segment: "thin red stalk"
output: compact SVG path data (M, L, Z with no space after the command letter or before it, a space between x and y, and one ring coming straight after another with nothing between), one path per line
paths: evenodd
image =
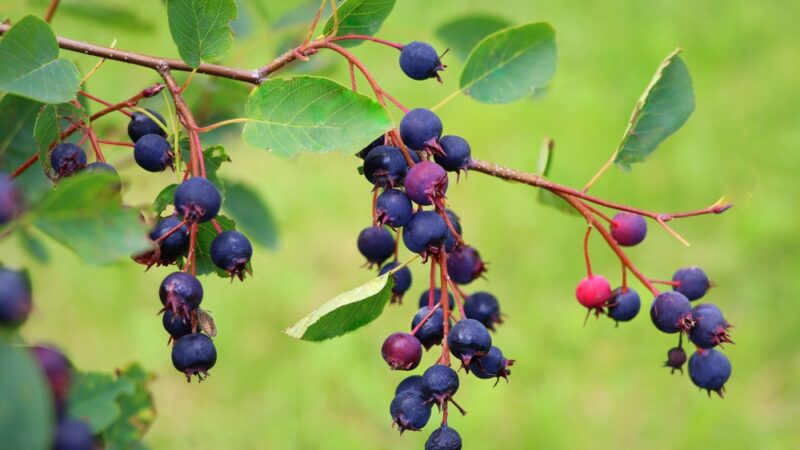
M429 310L426 314L420 321L412 330L410 334L415 335L419 330L435 312L439 307L441 304L441 302L438 302L433 308L429 308Z
M59 0L51 0L45 13L44 17L43 17L45 21L49 23L51 22L60 2Z
M440 209L437 206L437 211L444 221L450 232L456 240L459 245L464 245L465 243L460 235L457 231L446 213L443 205Z
M223 231L222 227L221 227L216 219L216 218L210 220L217 234L221 234Z
M153 242L157 244L163 240L167 238L177 231L182 227L186 225L186 220L184 220L174 227L170 229L165 233L160 236Z
M442 351L442 355L439 360L440 363L450 367L450 355L448 341L450 318L450 311L448 291L446 261L447 256L446 252L442 249L439 254L440 277L441 289L440 304L442 305L443 313L443 328Z
M463 298L463 293L457 286L450 278L448 273L448 283L453 291L459 311L461 319L467 318L464 310L463 303L464 303Z
M306 37L301 48L305 48L308 44L319 21L322 13L327 3L327 0L323 0L320 5L310 26Z
M627 292L627 269L623 262L622 267L622 290L623 292Z
M650 282L656 284L660 284L672 286L678 286L679 282L674 281L662 280L658 280L650 279Z
M354 63L350 62L348 63L349 67L349 71L351 82L351 88L353 92L357 92L357 81L355 77L355 68Z
M394 262L398 262L399 258L399 246L401 230L399 227L396 232L394 254Z
M428 295L428 307L432 309L435 303L435 292L434 292L436 284L435 271L435 259L431 259L430 277ZM440 294L440 301L442 298Z
M442 408L442 423L441 421L442 426L447 426L448 410L448 403L446 399L445 401Z
M190 231L190 245L189 250L187 256L187 263L185 269L186 272L190 267L191 274L196 276L196 248L197 240L198 224L195 222L191 224Z
M374 190L373 188L372 205L372 225L374 226L378 226L377 209L377 204L378 190L376 187Z
M361 40L370 41L385 45L400 50L403 48L403 44L397 43L382 39L371 36L351 34L345 35L332 37L327 40L333 42L345 40Z
M37 152L32 155L32 156L13 171L10 175L12 179L17 177L30 167L37 162L39 157L39 153Z
M398 145L409 167L414 167L415 163L410 155L410 151L406 146L402 140L397 129L393 129L388 132L395 144Z
M108 107L113 107L116 105L97 97L92 95L87 92L81 90L77 92L83 96L96 102L104 105ZM119 109L120 112L130 117L131 113Z
M102 144L117 146L132 147L134 147L134 144L132 143L116 141L101 139L97 139L98 142Z
M381 94L387 99L391 101L394 105L404 113L406 113L410 110L386 91L385 90L381 90Z
M589 251L589 239L591 232L592 228L591 223L587 228L584 239L583 246L585 260L587 272L588 277L592 277L592 270Z
M595 214L610 224L614 223L613 222L613 219L609 218L608 216L598 209L588 204L585 204L586 207Z
M98 141L96 135L91 127L87 127L87 134L88 136L95 154L95 157L98 162L105 162L105 158L103 154Z
M206 173L201 143L197 129L201 128L197 124L189 107L181 95L180 88L167 66L160 66L158 70L171 94L178 113L182 120L184 127L188 130L190 145L190 164L192 175L206 177ZM186 168L188 173L189 167Z

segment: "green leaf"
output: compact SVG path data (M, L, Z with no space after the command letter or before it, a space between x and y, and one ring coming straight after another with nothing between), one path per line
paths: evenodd
M103 433L103 440L106 445L106 450L128 450L132 448L140 448L136 446L155 419L156 413L153 402L152 396L148 390L148 386L153 379L152 375L148 374L136 363L118 372L118 382L131 383L135 387L132 393L123 392L117 398L117 404L119 408L119 414L117 418Z
M301 27L307 30L320 6L320 2L316 0L311 0L300 4L286 11L273 21L270 25L273 32L285 31L292 28ZM327 1L323 8L322 16L330 14L330 3Z
M102 173L84 173L62 180L33 210L32 223L43 232L72 250L90 264L104 264L141 252L150 248L144 225L140 221L136 210L123 208L115 185L119 182L113 175Z
M34 128L34 139L37 144L40 157L39 162L46 173L54 176L50 161L49 154L51 147L61 142L60 134L61 130L73 123L82 121L89 124L89 117L84 110L78 108L74 105L70 103L62 103L54 105L46 105L39 111Z
M174 194L179 184L170 184L163 189L156 197L153 203L152 207L156 215L160 216L167 207L168 206L173 204L174 200Z
M198 67L202 61L217 62L229 49L233 40L233 30L229 24L236 16L236 5L235 0L167 0L167 10L170 32L182 59L191 67Z
M329 79L305 76L284 79L272 79L262 84L252 92L246 105L246 115L251 121L246 124L243 133L244 140L253 146L270 149L280 156L291 156L304 151L320 153L338 150L349 153L355 153L373 140L375 136L386 132L394 125L385 109L367 96L357 93Z
M120 379L108 374L92 372L78 374L72 384L69 395L69 412L71 416L81 418L89 424L95 434L101 433L113 424L120 416L121 410L117 400L122 394L133 395L135 391L135 385L127 379Z
M542 143L536 169L536 174L544 177L548 176L552 167L554 152L554 141L549 138L545 138ZM561 198L552 192L545 189L540 188L538 192L537 198L539 202L545 205L553 207L565 213L572 215L579 215L579 213Z
M675 49L661 64L634 109L623 139L618 148L614 162L622 169L630 170L633 163L644 161L646 157L656 149L661 142L680 128L694 111L695 101L691 77L685 64L679 56L681 49Z
M352 34L373 36L378 30L391 12L395 4L395 0L347 0L337 9L338 25L336 36L340 36ZM354 47L364 42L361 40L348 40L340 42L340 45L347 47ZM330 17L325 26L324 33L327 35L333 31L334 25L334 17Z
M19 228L19 232L18 234L21 246L32 258L41 263L47 263L49 260L49 255L46 248L39 238L34 235L27 228Z
M341 294L327 302L292 326L284 330L286 334L294 338L310 341L321 341L340 336L357 329L365 325L379 317L392 294L393 278L387 273L376 278L363 285Z
M466 59L475 46L485 37L501 29L508 27L512 23L503 18L483 13L469 13L452 20L440 26L436 31L437 37L444 42L451 51L457 56L462 59Z
M227 194L224 210L237 222L238 228L259 245L272 249L277 248L277 226L269 209L260 196L250 187L240 183L226 182Z
M198 225L197 241L196 246L196 275L205 275L215 273L221 277L230 278L230 274L218 268L213 262L210 255L210 248L213 241L218 234L212 223L209 221ZM215 219L223 231L235 230L236 226L235 222L223 215L217 215Z
M0 101L0 157L4 156L6 151L26 126L27 122L36 117L36 114L42 104L26 98L13 95L4 95Z
M47 23L34 16L26 16L12 27L0 42L0 78L0 91L15 94L45 103L60 103L74 99L80 83L80 74L73 63L64 59L58 59L58 45L55 36Z
M0 441L4 450L43 450L51 448L53 428L55 423L52 394L42 372L26 348L1 342L0 350Z
M547 23L540 22L522 25L502 30L488 36L479 42L469 56L461 75L460 86L465 93L480 102L494 104L510 103L523 98L528 97L547 84L555 73L556 59L555 30Z

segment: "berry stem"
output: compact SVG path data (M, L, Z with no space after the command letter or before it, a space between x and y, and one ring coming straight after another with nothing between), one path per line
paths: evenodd
M51 22L60 2L60 0L51 0L45 13L43 17L44 20L49 23Z
M401 230L399 227L396 231L395 241L394 258L394 262L398 262L399 260L399 245L401 237Z
M198 127L197 130L198 133L205 133L224 126L241 123L246 123L252 121L248 118L236 118L232 119L225 120L203 127Z
M586 266L587 272L588 277L592 277L592 271L589 250L589 238L593 227L590 222L587 228L584 238L583 247Z
M353 92L357 92L357 81L355 75L355 67L353 63L349 61L348 66L349 64L349 71L351 83L351 88Z
M622 265L622 293L627 292L628 287L627 284L627 268L623 262Z
M453 291L457 306L458 306L459 312L461 319L467 318L464 309L463 302L464 304L463 297L463 293L457 286L450 278L448 273L447 279L449 285Z
M428 293L428 308L433 309L435 302L435 288L436 284L435 271L435 263L436 263L435 259L431 259L430 278ZM441 294L440 296L440 302L442 299Z
M590 205L585 203L585 206L596 215L604 220L610 224L608 225L613 225L614 221L601 211L598 209Z
M394 48L398 50L402 50L404 44L397 43L382 39L372 36L352 34L346 35L329 37L327 41L334 42L345 40L362 40L374 42Z
M130 147L134 147L134 144L126 142L115 141L102 139L97 139L97 143L98 142L102 144L117 146Z
M214 219L211 219L212 226L213 226L217 234L221 234L223 231L222 227L221 227L215 217Z
M205 165L198 130L198 126L190 109L181 95L181 90L177 83L168 66L162 65L157 70L164 80L168 89L173 97L173 102L180 118L189 135L192 175L206 177ZM186 168L188 173L189 167Z
M188 223L185 219L178 224L174 227L170 229L165 233L160 236L155 240L153 241L156 245L162 241L170 236Z
M377 210L377 204L378 192L377 185L376 188L371 192L373 193L372 198L372 223L373 227L377 227L378 225Z
M308 45L311 40L314 31L321 17L323 11L325 7L329 0L322 0L320 5L308 30L305 40L300 48L304 48Z
M660 284L667 285L675 287L679 286L680 283L676 281L659 280L651 279L650 278L650 282L654 284Z
M450 317L450 310L448 290L448 286L447 282L448 278L446 266L446 261L447 255L443 248L439 252L440 277L441 289L440 304L442 305L443 313L443 327L442 350L442 355L439 360L439 363L450 367L450 357L448 341Z
M115 105L96 96L90 94L83 90L79 90L77 93L85 97L98 103L102 104L107 107L111 107ZM118 110L129 117L132 114L128 112L121 109Z
M192 275L196 275L196 252L197 238L198 226L197 222L193 222L190 227L190 245L189 250L187 256L187 262L184 271L188 272L190 271Z
M433 308L429 308L429 310L416 326L412 329L411 334L416 335L419 330L435 312L439 307L441 305L441 301L435 304Z
M447 426L448 412L448 400L450 399L445 399L445 400L442 406L442 418L441 425L443 426Z
M11 173L10 176L13 179L17 177L37 162L39 158L39 154L38 151L32 155L29 159L24 162Z

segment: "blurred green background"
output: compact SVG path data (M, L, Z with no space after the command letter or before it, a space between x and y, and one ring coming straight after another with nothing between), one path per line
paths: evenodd
M507 317L494 342L516 361L508 386L464 377L457 398L470 414L449 421L463 436L466 449L641 449L783 449L800 447L800 322L796 294L800 288L800 242L797 177L800 161L797 17L800 3L793 1L557 1L497 0L492 2L400 0L378 36L394 41L427 40L442 49L434 29L468 10L489 12L516 22L547 20L558 30L559 67L551 87L538 99L501 107L481 105L461 95L439 110L447 133L461 134L472 143L474 157L532 171L543 136L556 139L554 180L581 187L614 150L634 104L662 58L680 45L694 80L698 108L689 122L648 160L626 175L613 168L593 189L594 194L662 212L706 207L724 194L738 203L726 215L686 219L673 225L694 245L686 248L655 226L645 244L629 251L639 266L653 278L666 278L683 265L702 264L717 285L706 298L721 305L732 324L735 345L725 346L734 368L726 399L708 398L683 377L660 367L676 338L656 332L645 314L617 328L605 318L582 325L584 311L573 298L574 285L582 275L582 220L538 204L535 190L472 173L447 192L469 240L491 264L488 278L468 287L495 292ZM156 268L147 273L128 260L110 267L91 267L49 240L52 261L47 266L34 263L9 239L0 244L3 263L31 268L37 308L23 332L28 340L53 342L63 348L80 369L107 371L137 360L158 376L153 385L159 417L145 439L153 449L421 449L437 418L421 433L391 430L388 407L396 384L407 374L388 372L378 350L387 333L408 328L425 271L418 266L407 302L356 333L322 344L293 341L279 331L330 297L370 279L354 244L358 231L369 223L370 187L356 172L357 159L339 154L281 159L242 143L235 129L212 137L224 142L233 161L221 174L257 186L281 226L279 250L255 249L255 277L242 283L206 278L204 305L217 319L219 360L207 382L188 385L172 367L158 311L157 287L168 269ZM65 0L52 25L58 34L105 45L116 38L120 49L177 57L161 1ZM268 24L301 2L241 0L235 47L222 62L239 67L257 67L297 40L302 26L276 31ZM449 54L443 84L410 81L399 71L394 50L367 44L355 49L382 85L407 105L431 107L456 89L462 63ZM108 61L87 85L92 93L117 102L158 79L153 71ZM125 147L105 150L126 178L125 199L132 205L146 205L174 176L142 173ZM221 87L197 77L193 102L203 124L215 120L213 110L231 117L241 115L248 87ZM294 64L293 72L311 70L347 83L347 65L321 54L309 63ZM45 1L0 0L0 9L14 19L44 12ZM600 240L593 240L595 270L618 282L618 264ZM125 139L125 121L121 115L97 122L101 137ZM96 60L62 52L86 73ZM163 110L160 97L147 105Z

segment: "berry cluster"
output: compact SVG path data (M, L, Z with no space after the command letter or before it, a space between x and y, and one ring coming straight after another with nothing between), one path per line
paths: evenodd
M396 332L387 337L382 346L381 355L392 370L410 371L420 366L424 350L442 345L441 355L423 374L410 376L398 385L390 407L391 420L401 431L422 429L428 422L435 404L442 412L442 424L431 435L426 444L427 450L455 450L461 448L461 437L447 422L448 406L452 405L464 412L454 399L460 383L458 373L451 367L450 356L460 359L460 368L480 379L507 379L514 360L506 359L500 349L492 344L491 330L501 321L500 307L496 297L487 292L465 293L461 288L485 274L486 266L477 250L463 241L460 219L447 206L448 172L466 172L471 159L469 142L457 135L442 136L443 124L432 110L420 108L406 111L397 131L381 136L357 154L363 159L363 174L373 188L372 224L359 233L357 244L369 267L378 266L380 275L389 274L393 277L392 302L399 304L412 283L411 270L398 260L400 239L408 250L421 256L424 263L430 263L430 284L420 296L418 308L411 321L410 332ZM413 79L439 78L438 72L444 68L432 46L414 41L401 49L400 64L402 70ZM441 273L437 283L437 265Z
M678 346L669 350L665 366L680 372L688 357L682 347L683 335L687 335L692 344L698 349L689 359L689 375L694 384L709 392L713 391L723 396L724 386L731 374L731 365L727 357L716 349L726 343L733 343L728 332L731 326L725 319L720 309L712 303L705 303L692 307L691 302L704 297L712 285L706 273L700 267L686 267L675 272L671 281L649 280L648 287L655 297L650 308L651 321L659 331L669 334L680 333ZM576 297L580 304L587 308L587 317L592 311L599 315L605 314L618 323L632 320L640 312L640 295L627 285L624 270L621 286L613 290L605 277L592 274L587 245L585 249L588 275L577 284ZM610 220L609 233L620 246L635 246L643 241L647 233L647 223L643 216L627 212L620 212ZM653 283L662 283L671 286L672 291L660 292L653 287Z

